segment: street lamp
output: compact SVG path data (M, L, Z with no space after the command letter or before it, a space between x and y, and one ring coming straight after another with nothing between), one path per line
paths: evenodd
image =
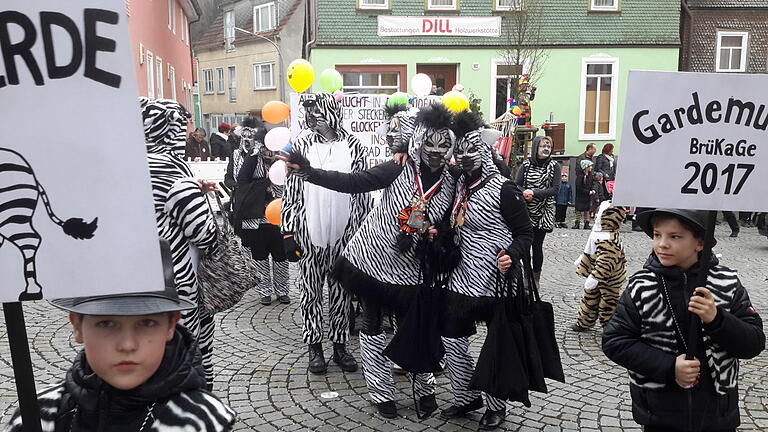
M276 42L266 37L246 30L238 27L234 27L235 31L239 31L264 40L270 43L275 49L278 55L279 70L279 74L278 78L279 84L281 101L285 102L285 92L284 83L282 82L283 74L283 60L281 50Z

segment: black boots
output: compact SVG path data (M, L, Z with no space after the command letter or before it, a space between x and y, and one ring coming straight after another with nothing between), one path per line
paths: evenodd
M483 402L482 397L478 397L478 398L465 405L459 406L453 405L441 411L440 417L444 419L449 419L463 416L472 411L478 410L484 406Z
M309 361L308 368L311 373L316 374L324 374L327 370L327 364L325 360L322 345L322 343L309 344Z
M498 428L504 421L506 416L506 409L502 409L496 411L488 409L484 414L481 419L479 425L480 430L494 430Z
M347 351L344 343L334 343L334 347L333 362L337 364L343 371L348 372L354 372L358 370L358 365L356 361L352 355Z
M385 418L392 419L397 417L397 409L396 405L394 401L385 401L387 402L377 403L376 406L378 411L381 416Z
M437 404L436 399L434 394L424 396L420 397L418 403L418 409L417 416L421 419L425 419L429 417L433 412L437 410Z

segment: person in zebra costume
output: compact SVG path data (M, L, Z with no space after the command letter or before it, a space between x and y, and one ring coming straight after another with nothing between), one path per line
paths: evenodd
M600 325L605 326L612 317L622 288L626 280L626 258L619 231L626 217L625 210L621 207L613 206L610 201L604 201L601 205L595 219L592 231L588 239L583 252L575 263L577 268L576 273L586 278L584 285L584 294L580 302L577 321L570 328L575 331L585 331L593 327L599 319Z
M241 201L233 203L233 223L245 246L250 249L259 275L259 282L255 288L261 299L261 305L271 305L273 292L278 301L283 304L290 304L288 281L288 264L279 227L271 224L264 216L265 207L270 201L283 195L283 186L272 184L268 178L269 169L274 160L274 152L267 149L263 142L267 131L265 125L253 117L245 117L241 129L241 139L239 148L234 151L229 163L226 177L228 182L233 183L237 178L233 199ZM270 255L272 259L272 264L270 269Z
M713 254L709 263L701 263L707 212L664 208L638 214L638 221L647 235L653 239L652 251L643 269L631 276L627 289L622 294L615 314L604 329L601 347L608 358L629 371L633 419L647 431L735 431L739 424L738 389L739 359L752 359L766 348L762 322L735 270L722 266ZM694 317L702 321L696 334L692 360L686 360L686 353L689 349L689 328ZM705 286L696 286L700 272L706 273Z
M410 158L403 166L392 160L356 174L347 174L313 168L308 162L293 152L288 157L289 166L311 183L345 193L359 193L383 189L381 199L352 239L336 265L334 272L346 290L358 296L362 304L363 320L359 336L364 375L371 400L375 403L378 411L385 418L396 418L395 389L391 362L383 353L387 345L386 336L381 326L384 309L394 311L396 317L405 314L424 277L421 271L421 258L417 252L417 242L425 241L427 228L438 223L450 205L456 183L445 166L452 152L455 137L449 128L452 116L443 105L433 105L419 110L415 118L409 115L406 106L390 108L390 144L392 152L400 152L404 143L409 143L408 152ZM426 417L437 409L434 393L435 377L427 373L411 376L420 410Z
M481 139L480 132L484 121L469 110L456 115L453 128L457 138L455 158L460 171L455 197L446 221L448 229L439 235L450 235L457 239L460 258L449 279L446 296L446 310L442 338L446 353L445 358L454 398L453 405L442 411L441 416L447 419L462 416L483 406L480 392L468 389L475 368L473 359L469 351L469 339L476 331L471 312L487 308L495 299L496 275L500 271L513 280L511 287L516 286L515 274L533 239L533 231L521 190L510 180L501 175L495 162L492 148ZM497 429L506 418L506 402L486 394L487 409L480 421L480 428L486 430Z
M553 231L555 222L555 199L560 187L559 175L561 171L559 163L551 158L552 146L551 137L536 136L533 141L530 158L522 163L515 181L523 190L523 196L526 201L529 215L534 229L534 235L531 250L527 255L532 265L532 269L535 281L539 283L544 259L543 254L543 245L546 234Z
M202 253L209 253L216 244L216 231L215 222L205 200L203 188L211 187L208 183L196 181L188 164L183 160L186 126L192 115L175 100L162 99L152 100L141 96L140 102L147 146L148 159L159 236L169 241L172 250L176 287L180 297L200 305L202 293L197 282L191 248L195 247ZM214 320L212 315L201 307L182 312L182 323L196 339L200 348L208 387L212 388L214 379L213 354Z
M282 210L282 229L287 257L291 261L298 261L299 273L296 282L300 297L300 307L303 323L303 341L309 345L309 371L316 374L326 373L327 368L322 347L323 333L322 299L324 283L328 282L329 312L329 338L333 343L333 361L347 372L357 371L357 362L345 347L349 334L349 311L351 307L351 297L334 278L328 277L334 264L366 216L372 204L368 193L359 193L348 196L307 183L298 175L288 175ZM334 96L326 93L312 95L304 101L307 125L311 132L298 140L293 146L293 151L306 157L314 167L348 172L361 172L367 168L364 146L343 128L341 106Z

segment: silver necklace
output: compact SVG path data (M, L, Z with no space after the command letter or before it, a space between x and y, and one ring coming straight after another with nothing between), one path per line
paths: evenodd
M682 332L680 328L677 320L676 315L672 306L664 277L661 275L661 280L664 291L666 301L671 314L673 319L674 324L682 342L687 353L688 347Z
M331 156L333 149L333 143L330 143L329 146L330 147L324 158L321 158L319 148L320 144L316 143L314 147L315 147L315 151L319 162L320 164L320 169L325 169L325 165Z

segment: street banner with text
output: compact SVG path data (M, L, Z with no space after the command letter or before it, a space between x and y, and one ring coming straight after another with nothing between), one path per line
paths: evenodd
M767 211L768 205L768 76L762 75L637 71L630 71L627 92L621 148L621 161L618 167L613 203L629 206L742 211Z

